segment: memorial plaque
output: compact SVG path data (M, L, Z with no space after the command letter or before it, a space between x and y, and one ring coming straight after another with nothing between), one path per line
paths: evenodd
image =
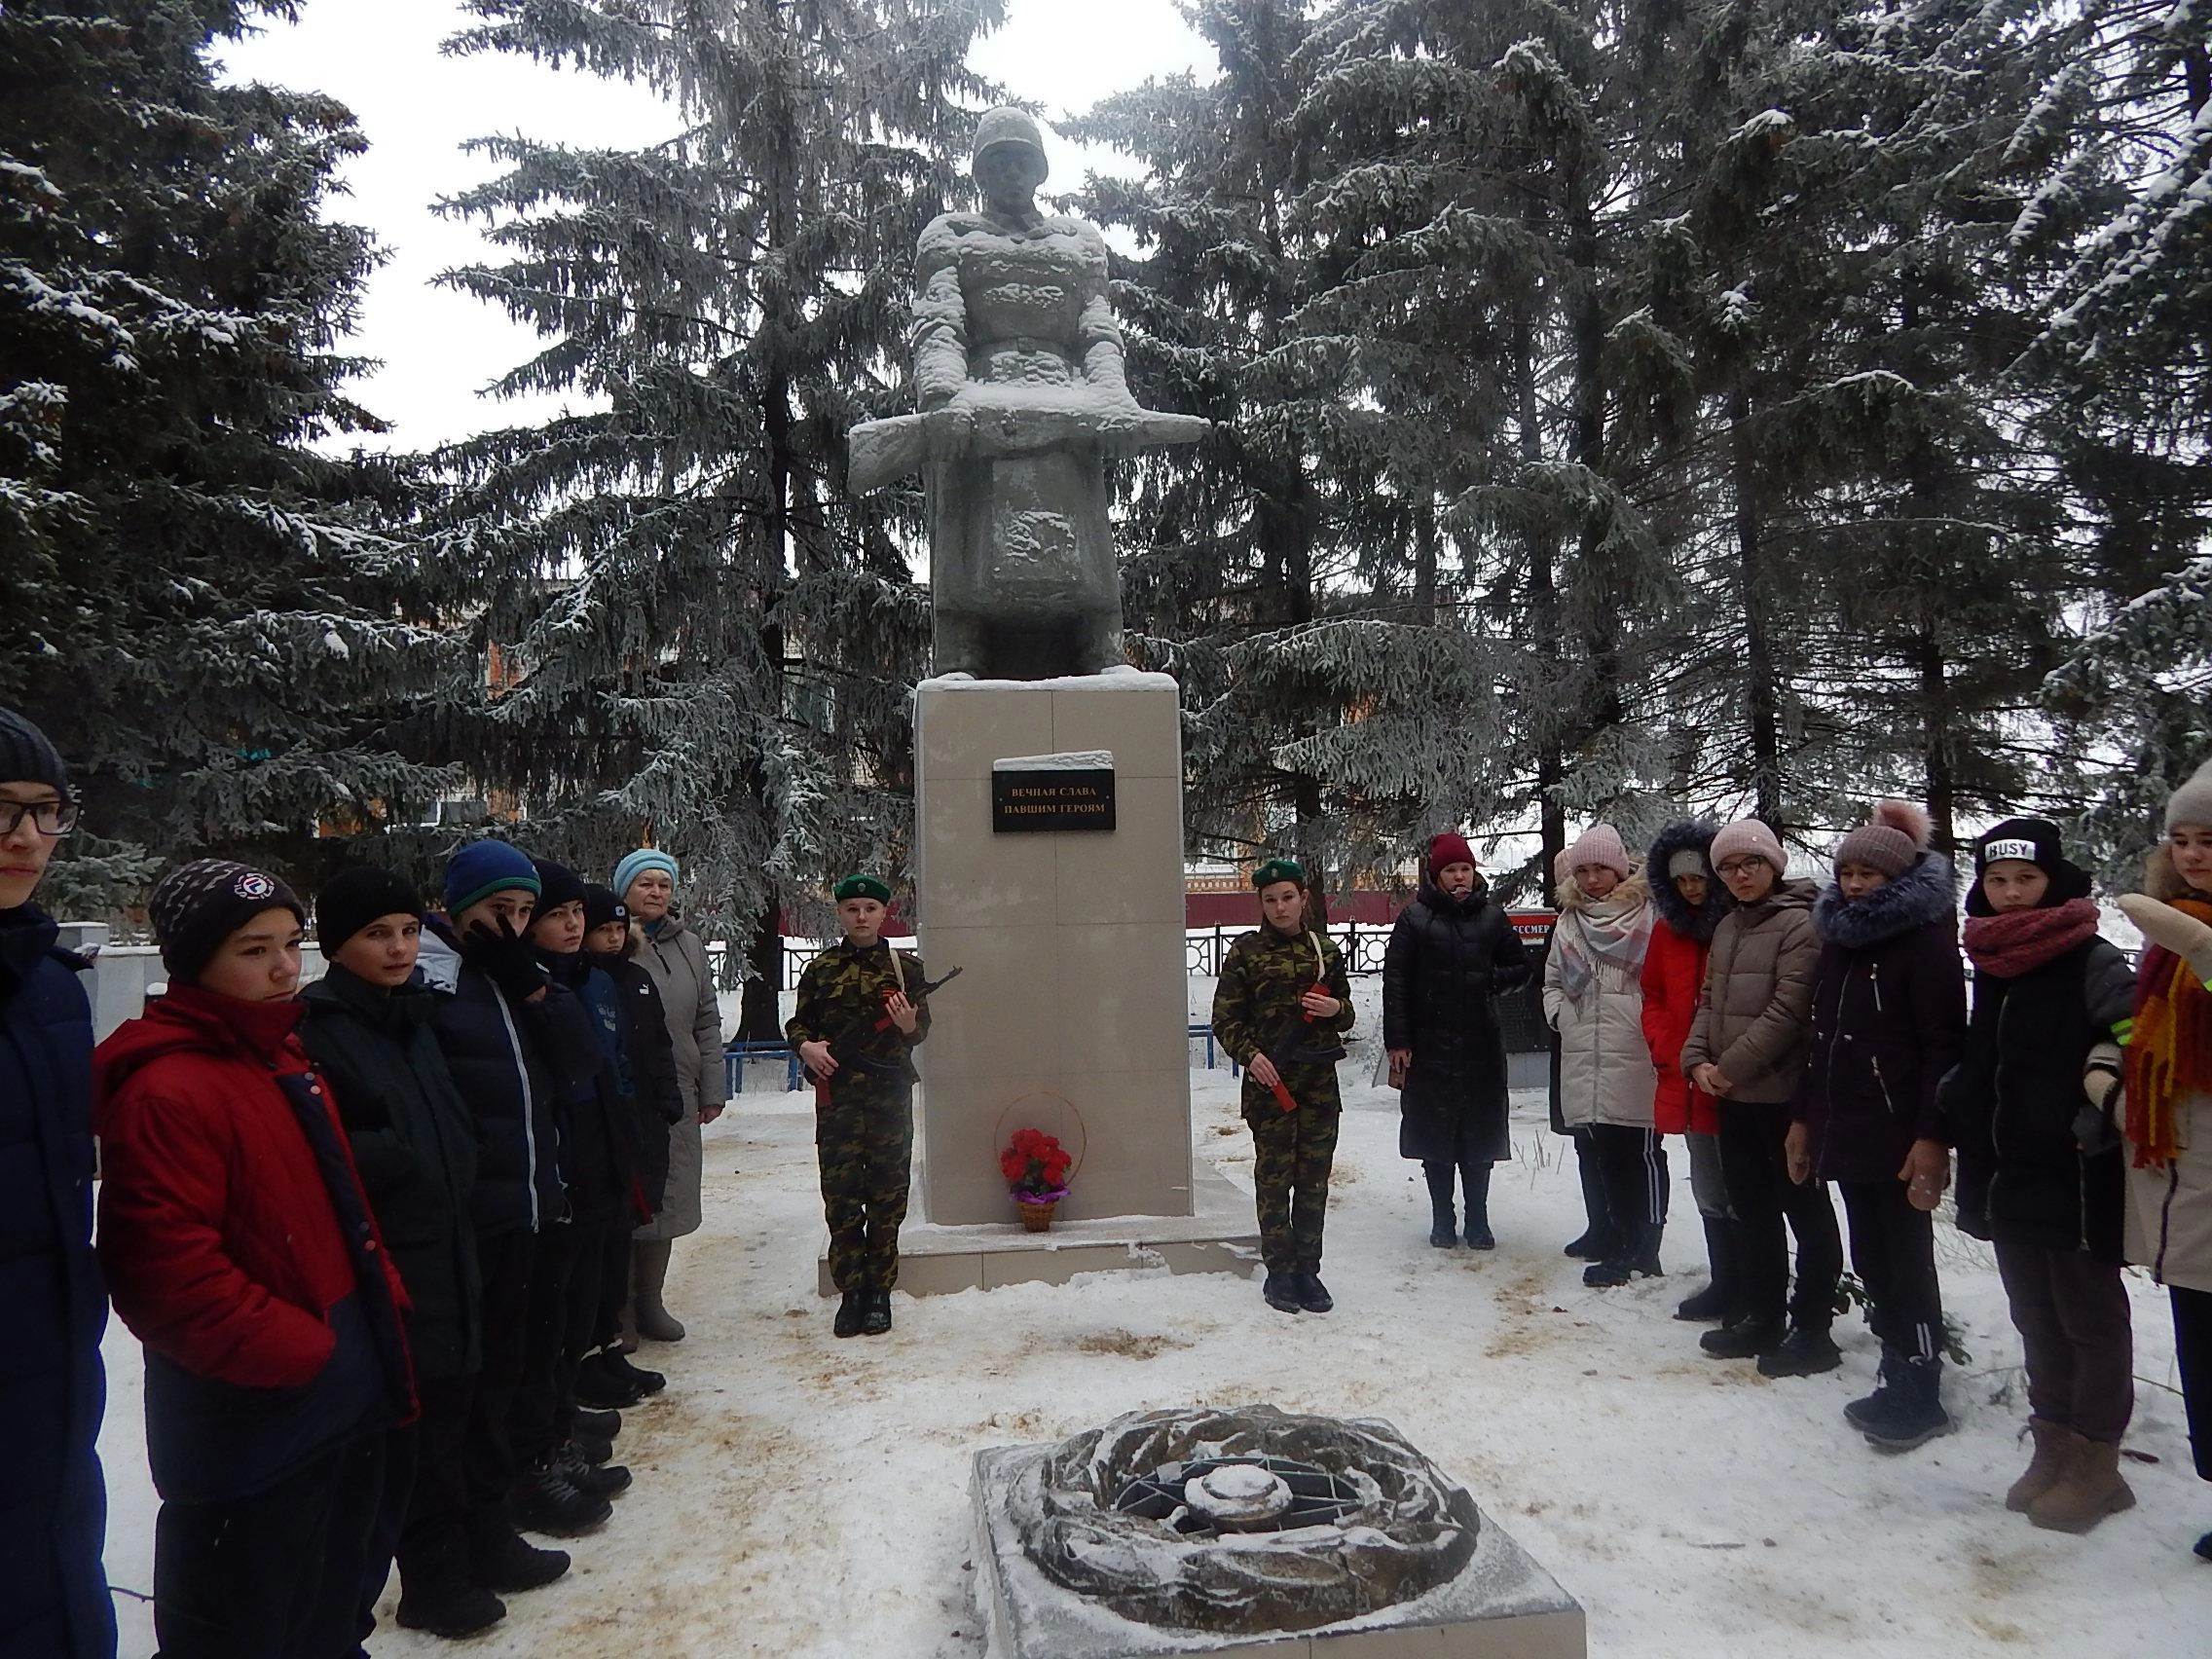
M991 805L993 832L1084 831L1113 831L1116 827L1115 769L1110 752L1014 757L993 762Z

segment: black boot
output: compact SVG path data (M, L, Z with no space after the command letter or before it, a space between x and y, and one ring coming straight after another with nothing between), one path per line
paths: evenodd
M1432 1225L1428 1242L1434 1247L1448 1249L1455 1247L1457 1239L1457 1222L1454 1199L1454 1169L1450 1165L1424 1161L1422 1167L1432 1203Z
M577 1404L596 1409L612 1409L634 1405L645 1397L645 1389L633 1381L598 1363L601 1356L595 1354L585 1358L577 1367L573 1390Z
M1757 1367L1761 1375L1776 1378L1819 1375L1839 1368L1841 1356L1825 1323L1814 1324L1792 1322L1782 1342L1758 1356Z
M1889 1408L1886 1395L1899 1382L1906 1359L1905 1354L1885 1345L1877 1370L1875 1387L1869 1394L1847 1403L1842 1413L1854 1428L1865 1429L1869 1422L1879 1421Z
M1624 1239L1624 1246L1615 1256L1586 1268L1583 1278L1586 1287L1606 1288L1628 1284L1634 1276L1664 1276L1658 1253L1663 1225L1637 1221L1616 1228L1615 1233Z
M494 1592L470 1581L459 1561L448 1559L434 1563L424 1563L401 1570L401 1593L395 1617L400 1626L449 1640L461 1640L491 1628L506 1615L506 1606Z
M1469 1248L1486 1251L1495 1249L1495 1239L1488 1221L1487 1206L1492 1165L1485 1162L1463 1166L1461 1172L1466 1203L1465 1240Z
M1701 1349L1714 1357L1729 1358L1747 1358L1764 1355L1780 1346L1788 1331L1782 1319L1753 1313L1745 1315L1717 1329L1704 1333L1700 1339Z
M866 1293L859 1290L847 1290L842 1294L833 1324L833 1335L839 1339L856 1337L861 1334Z
M617 1348L610 1346L592 1356L586 1363L596 1362L604 1375L612 1381L630 1383L643 1390L644 1395L649 1396L665 1390L667 1380L664 1374L639 1366Z
M1335 1305L1332 1297L1315 1272L1303 1272L1297 1275L1297 1300L1300 1310L1314 1313L1325 1313L1331 1311Z
M878 1287L863 1293L864 1303L861 1320L861 1335L871 1336L887 1334L892 1328L891 1291Z
M1725 1218L1705 1217L1704 1224L1712 1277L1708 1286L1687 1298L1677 1307L1676 1319L1692 1322L1727 1321L1736 1295L1735 1278L1733 1223Z
M627 1490L634 1483L631 1471L625 1466L608 1462L604 1459L591 1460L573 1440L555 1455L555 1464L577 1490L591 1496L611 1497Z
M549 1584L566 1573L571 1563L566 1551L535 1547L522 1538L506 1519L494 1513L470 1517L467 1531L468 1575L473 1583L499 1594L523 1593Z
M1868 1412L1855 1422L1876 1450L1892 1453L1909 1451L1952 1430L1955 1425L1940 1403L1941 1359L1916 1358L1900 1359L1891 1370L1888 1386L1879 1389Z
M1586 1229L1582 1235L1564 1248L1566 1256L1592 1261L1603 1261L1614 1253L1615 1246L1610 1235L1609 1206L1604 1190L1603 1175L1597 1156L1590 1150L1587 1133L1575 1133L1573 1139L1586 1216Z
M576 1433L611 1443L621 1430L622 1420L618 1412L611 1410L594 1410L579 1408L574 1413L573 1420Z
M1280 1272L1270 1271L1263 1281L1263 1296L1269 1307L1280 1311L1297 1314L1303 1310L1300 1276L1295 1272Z
M612 1515L611 1504L605 1498L584 1493L571 1483L556 1458L549 1456L526 1472L509 1494L508 1511L517 1529L559 1536L572 1536L597 1529Z
M607 1464L611 1459L613 1445L612 1441L596 1438L580 1430L571 1436L570 1446L586 1464L594 1467Z

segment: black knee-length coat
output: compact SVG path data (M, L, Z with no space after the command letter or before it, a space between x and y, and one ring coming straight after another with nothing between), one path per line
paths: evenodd
M1497 1161L1508 1157L1506 1062L1495 998L1526 983L1531 966L1503 907L1493 902L1479 875L1469 895L1456 899L1426 881L1396 922L1385 957L1382 1006L1385 1048L1412 1050L1413 1058L1401 1096L1401 1156L1425 1161Z

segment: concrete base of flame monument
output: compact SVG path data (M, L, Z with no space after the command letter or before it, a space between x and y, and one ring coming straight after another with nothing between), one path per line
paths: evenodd
M902 1235L900 1289L925 1295L1127 1268L1249 1272L1259 1260L1251 1198L1192 1158L1179 700L1173 679L1124 669L1093 676L1008 682L948 676L922 682L917 698L917 908L920 949L932 975L965 969L935 1003L918 1099L912 1218ZM1112 830L994 830L993 774L1012 759L1024 778L1067 766L1110 793ZM997 1160L1013 1132L1030 1126L1055 1135L1080 1159L1051 1233L1023 1231ZM831 1294L825 1259L820 1289Z

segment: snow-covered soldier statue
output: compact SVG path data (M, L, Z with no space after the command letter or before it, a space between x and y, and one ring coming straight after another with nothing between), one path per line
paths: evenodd
M1017 679L1094 673L1123 663L1120 589L1107 510L1105 458L1201 438L1211 426L1203 418L1145 410L1125 383L1122 337L1107 298L1107 249L1096 225L1039 211L1033 196L1049 174L1039 128L1020 110L999 107L980 118L972 165L983 210L941 215L925 228L917 245L912 343L921 413L861 424L851 434L848 484L864 495L917 469L924 471L931 519L935 672Z

